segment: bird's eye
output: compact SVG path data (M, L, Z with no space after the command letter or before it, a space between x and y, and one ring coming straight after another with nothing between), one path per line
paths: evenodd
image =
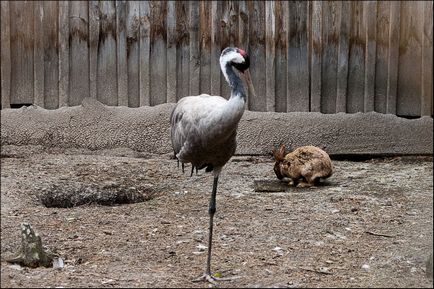
M247 69L248 69L250 65L250 61L248 56L247 53L244 57L243 55L243 62L241 63L237 63L233 62L232 65L237 69L242 72L243 72Z

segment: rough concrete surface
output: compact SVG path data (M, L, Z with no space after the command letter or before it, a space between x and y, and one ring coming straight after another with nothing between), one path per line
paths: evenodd
M246 111L239 125L237 141L238 142L237 155L268 155L273 147L284 143L290 148L306 145L314 145L322 148L331 155L348 154L369 154L384 155L409 154L413 155L433 153L433 118L427 117L412 120L374 112L350 114L341 113L337 114L256 112ZM1 144L21 145L25 144L38 145L83 148L95 150L122 147L152 153L171 153L169 115L175 104L164 104L152 107L146 106L138 108L116 107L107 106L87 97L80 106L62 108L55 110L47 110L36 106L24 107L20 109L5 109L1 111Z

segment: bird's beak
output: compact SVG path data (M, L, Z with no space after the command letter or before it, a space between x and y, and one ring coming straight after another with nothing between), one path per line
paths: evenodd
M256 94L251 77L251 75L249 69L246 69L242 74L244 79L247 84L248 90L248 95L251 97L256 98Z

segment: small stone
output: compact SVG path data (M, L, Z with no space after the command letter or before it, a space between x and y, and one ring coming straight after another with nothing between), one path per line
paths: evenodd
M320 272L324 274L331 274L330 269L331 268L325 267L321 267L319 268L319 272Z
M63 269L64 265L64 263L63 259L59 257L60 258L54 258L53 261L53 268L55 269L59 269L59 270Z
M198 250L202 252L202 251L206 251L204 250L208 248L208 247L202 244L198 244L196 247Z
M191 242L189 241L191 240L185 239L181 240L176 241L176 244L179 244Z
M277 255L282 256L283 254L283 249L280 247L277 246L271 250L275 251L277 254Z
M17 270L23 270L23 266L22 268L21 266L17 264L12 264L14 265L9 265L9 268Z
M369 271L370 270L370 266L367 264L363 264L361 268L366 271Z

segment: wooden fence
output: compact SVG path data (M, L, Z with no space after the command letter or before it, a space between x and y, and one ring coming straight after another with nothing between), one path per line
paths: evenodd
M319 111L324 113L376 111L410 117L433 114L432 78L433 74L433 1L350 1L346 2L310 1L59 1L1 1L1 93L2 107L15 107L25 104L35 104L50 109L66 106L79 105L84 97L93 97L108 105L136 107L176 101L184 96L206 93L228 96L229 90L220 71L218 59L222 49L230 45L241 47L247 50L251 57L251 72L257 96L248 98L248 109L259 111Z

